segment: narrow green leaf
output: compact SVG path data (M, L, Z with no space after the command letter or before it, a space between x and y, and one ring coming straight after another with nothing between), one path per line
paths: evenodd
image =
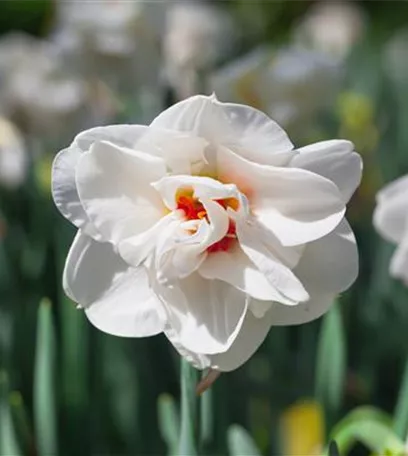
M87 407L88 397L87 379L88 373L88 351L87 322L83 313L76 308L74 303L67 298L62 297L61 302L61 331L62 353L61 360L62 364L61 368L62 372L62 389L64 404L74 412L73 415L78 415L82 408Z
M57 429L56 414L55 379L56 347L55 332L53 324L52 315L51 302L47 299L43 299L40 304L38 309L37 332L34 374L34 411L36 442L37 442L39 455L44 456L57 455Z
M10 406L8 399L9 390L7 374L5 371L0 371L0 456L18 456L22 454L19 447L14 425L11 413Z
M162 438L163 438L167 445L169 450L169 455L176 455L178 450L178 444L180 431L179 420L179 416L175 402L173 397L167 394L161 394L158 399L158 410L159 426Z
M32 453L34 444L33 439L32 428L31 430L30 422L26 408L25 408L22 396L19 391L12 391L9 396L9 402L14 423L15 423L16 433L18 437L19 442L21 442L21 446L26 454Z
M388 416L382 412L372 407L361 407L348 415L336 426L331 435L331 437L337 444L341 454L345 454L358 442L362 443L370 450L382 455L385 451L397 452L402 452L404 449L404 445L401 439L396 436L391 426L391 422Z
M93 410L90 406L90 400L89 387L91 367L89 361L89 350L90 346L89 333L89 324L83 312L76 308L76 304L66 297L61 282L59 286L59 312L61 352L59 371L61 372L61 401L60 405L64 420L64 438L70 445L65 445L64 452L75 454L91 452L89 427L90 417ZM54 225L54 248L56 256L56 263L58 267L57 276L62 278L66 256L73 236L73 231L71 226L63 220L58 219Z
M408 359L405 366L405 367L401 385L395 410L394 417L394 424L393 428L398 436L403 439L408 433Z
M196 434L197 406L197 398L195 390L197 381L197 371L189 362L182 358L181 363L181 424L178 455L184 455L193 456L197 455Z
M339 409L342 401L345 376L346 361L345 336L339 304L336 302L325 316L322 325L318 345L316 373L316 385L315 394L318 401L323 406L329 426Z
M392 418L386 413L381 410L376 408L372 406L362 406L356 408L342 419L332 430L333 435L347 425L354 422L359 422L365 420L380 422L386 426L391 427L392 423Z
M242 427L238 425L233 425L229 427L227 437L228 441L228 445L229 451L232 456L261 456L260 452L256 446L252 438L246 430Z

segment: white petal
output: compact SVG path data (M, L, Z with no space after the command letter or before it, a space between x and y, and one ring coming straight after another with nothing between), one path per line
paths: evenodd
M377 194L377 206L374 212L373 221L376 228L383 237L391 242L398 243L403 239L408 223L408 175L400 178L388 185Z
M192 188L194 192L194 196L199 199L205 198L218 199L233 197L237 197L238 192L234 185L225 185L218 181L209 177L182 175L178 175L174 176L167 176L152 184L153 186L160 194L167 207L173 210L176 209L177 204L176 197L177 191L180 189Z
M205 256L200 255L197 246L207 236L208 230L208 223L206 227L203 221L196 221L197 227L197 232L193 235L188 235L184 229L185 225L191 226L191 222L181 222L176 220L171 222L157 240L155 251L155 274L156 278L159 283L168 285L178 279L186 277L197 269L200 263L204 260Z
M298 168L302 168L313 172L325 177L335 183L343 196L344 202L348 201L360 183L362 172L362 161L360 155L354 152L354 143L344 140L331 140L319 142L296 150L299 153L290 161L290 166Z
M219 103L214 96L209 97L201 95L197 95L175 104L160 114L153 121L150 126L155 128L175 130L182 132L187 132L204 138L213 142L219 142L225 135L225 128L228 127L224 114Z
M385 202L401 194L408 194L408 174L395 180L384 187L377 195L377 203Z
M55 158L53 163L52 176L52 193L54 201L61 214L77 227L81 229L88 234L97 239L102 237L93 225L81 204L76 186L75 177L75 170L81 154L80 148L73 146L59 152Z
M271 316L266 314L264 318L256 318L251 312L247 312L241 328L237 337L232 345L226 352L213 355L205 355L193 352L185 348L180 342L177 333L170 327L166 328L164 332L177 351L189 362L198 369L202 370L210 367L213 369L225 372L231 371L238 368L246 362L256 351L265 339L271 326Z
M199 174L207 163L204 152L209 143L205 139L176 131L159 129L150 127L145 135L142 136L135 146L136 149L163 158L169 170L173 174Z
M178 232L180 228L180 222L176 220L170 222L165 231L157 239L155 251L154 266L154 271L155 277L159 284L164 284L178 277L178 271L175 271L172 262L174 251L177 244Z
M269 314L262 318L256 318L251 312L247 312L243 325L237 337L229 350L224 353L210 356L211 368L223 371L231 371L239 367L247 361L252 356L262 343L267 335L271 326L271 318Z
M311 295L309 301L302 303L296 306L287 306L277 303L273 303L268 313L271 318L271 322L273 326L277 326L296 325L306 323L316 319L326 313L334 301L336 295L332 294L318 294L314 295Z
M288 162L292 156L293 145L283 130L265 114L251 107L237 104L219 102L214 95L209 97L197 95L174 105L162 113L152 122L151 126L157 128L166 128L195 134L215 143L226 145L244 156L260 163L265 163L277 165L281 165Z
M260 222L276 235L283 245L290 246L302 244L319 238L327 234L334 229L341 220L345 212L343 198L336 185L327 179L311 172L302 169L275 167L257 164L244 159L226 148L217 149L218 172L219 178L224 182L233 182L249 199L252 211Z
M162 333L166 320L165 314L160 301L153 293L148 284L147 274L143 268L135 269L131 268L115 253L111 244L97 242L78 231L67 258L64 273L64 289L70 298L84 307L88 318L96 327L110 334L127 337L142 337Z
M169 340L177 351L183 357L195 367L198 369L202 370L207 368L211 365L209 356L202 354L193 352L185 348L180 342L178 333L169 325L167 325L164 331L164 333Z
M346 219L344 219L333 232L322 238L307 245L306 246L299 263L294 270L295 274L303 283L308 291L323 293L331 293L336 294L344 291L349 288L356 279L358 274L358 252L355 238L352 230Z
M54 200L56 205L62 214L76 226L96 239L102 239L102 236L91 223L80 201L76 186L75 177L76 167L82 153L88 150L94 142L102 140L108 140L120 145L131 147L135 144L139 137L145 133L148 127L136 125L112 125L114 126L98 127L87 130L77 135L70 147L62 151L55 157L53 165L52 182L52 191Z
M275 288L270 283L262 273L255 266L243 252L239 245L234 248L225 252L215 252L208 254L206 258L199 268L198 271L201 276L207 279L216 279L224 281L253 297L260 300L275 301L279 301L289 305L293 303Z
M405 233L403 240L397 248L392 258L390 265L390 273L392 277L400 279L408 286L408 233Z
M287 164L294 155L293 146L286 133L279 125L262 112L249 106L230 103L225 104L219 103L223 110L232 131L230 137L223 140L222 144L233 150L240 155L247 159L261 164L265 164L277 166L283 166Z
M211 354L225 352L231 346L238 334L247 310L248 301L245 294L223 282L215 280L205 280L197 274L192 274L187 278L179 281L173 287L161 286L156 282L155 290L160 296L168 312L169 323L178 336L179 342L188 350L203 354Z
M75 145L83 152L88 151L93 143L103 141L111 142L119 146L124 147L133 148L142 136L148 132L149 127L142 125L132 125L115 125L96 127L85 131L77 135L74 140L73 145Z
M255 238L265 245L267 249L271 251L275 257L288 267L292 269L298 264L304 249L304 245L292 246L284 246L274 234L251 216L244 218L238 214L233 214L231 210L229 213L236 222L238 226L238 230L241 236L250 236Z
M139 234L130 237L120 242L118 246L118 251L122 258L130 265L134 267L139 267L144 260L152 253L156 246L158 238L161 236L175 218L175 214L169 214L162 218L154 225L149 229Z
M141 233L155 224L164 214L165 210L160 197L150 184L163 176L166 172L164 162L159 158L128 149L121 148L106 142L94 143L89 152L83 153L77 166L76 179L79 196L83 206L92 222L105 238L117 243L126 238Z
M284 304L296 305L300 302L305 301L309 299L309 295L301 282L291 270L276 255L273 250L273 246L268 243L268 239L264 240L261 235L261 230L256 231L252 230L250 225L240 221L236 225L238 239L242 249L251 260L267 279L273 288L275 288L286 299L278 300Z
M229 219L227 213L223 207L219 204L207 198L202 197L201 200L206 211L209 221L209 230L208 235L200 245L201 252L225 237L227 233L229 225Z

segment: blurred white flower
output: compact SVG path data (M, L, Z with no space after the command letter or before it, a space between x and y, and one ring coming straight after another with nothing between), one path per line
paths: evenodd
M356 2L350 1L319 1L313 5L302 19L296 26L294 32L294 40L301 45L326 53L340 59L344 59L361 36L364 31L365 25L365 17L362 8L358 6Z
M143 2L137 1L125 1L103 0L101 1L58 1L58 8L61 37L66 45L76 50L91 49L101 54L112 55L128 55L134 53L138 45L137 27L143 27Z
M0 84L4 84L4 80L8 78L10 74L14 72L21 62L30 57L31 54L38 55L38 44L44 42L40 42L22 33L11 33L1 37L0 42Z
M23 183L26 177L28 161L24 141L19 131L11 122L0 116L0 185L9 189L14 189Z
M92 125L94 121L102 122L112 114L113 109L102 103L101 98L109 98L104 94L91 90L86 82L71 74L67 70L57 48L50 43L32 38L25 35L13 34L0 40L0 97L2 110L14 119L30 133L35 133L59 136L62 130L68 130L71 125L77 130L81 124ZM93 87L99 86L95 81Z
M125 93L144 85L149 87L157 85L159 71L159 33L156 16L164 15L161 11L165 8L164 2L147 2L138 0L126 1L109 0L93 1L61 1L57 2L59 19L54 39L62 50L67 59L87 77L99 77L114 90Z
M408 28L404 28L394 33L391 38L387 41L383 51L384 69L387 74L395 83L400 84L398 83L406 84L408 80Z
M246 103L264 111L287 129L300 134L308 129L320 112L330 105L337 92L341 76L341 69L335 60L325 54L292 46L279 49L274 52L266 48L260 48L217 71L211 79L211 87L221 98Z
M143 337L164 332L178 351L197 367L229 371L243 364L263 341L272 325L300 324L317 318L326 312L335 296L349 287L357 277L358 257L353 232L344 217L346 203L360 182L362 161L349 141L333 140L295 149L285 132L264 114L248 106L220 103L215 97L195 96L173 106L159 115L150 125L116 125L92 129L79 134L68 148L58 154L53 164L53 197L60 212L79 229L67 258L63 282L66 293L83 308L90 321L101 330L118 336Z
M201 80L205 75L233 46L233 26L230 16L221 9L203 2L177 2L170 6L167 12L166 23L166 29L163 44L164 61L166 76L168 81L175 91L178 99L182 99L192 95L203 89L200 85L206 82Z
M397 249L392 258L390 266L390 273L392 277L400 279L408 286L408 176L404 176L389 184L377 194L377 205L373 216L374 225L378 232L388 241L398 245Z

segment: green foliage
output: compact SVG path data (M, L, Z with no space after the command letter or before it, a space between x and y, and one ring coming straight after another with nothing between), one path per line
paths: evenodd
M58 453L56 393L56 340L52 314L52 309L51 302L47 299L43 299L40 304L38 309L37 334L34 380L34 407L36 439L40 456L57 455Z
M182 359L181 362L181 415L180 434L178 452L181 455L189 455L193 456L198 454L197 447L197 431L196 427L197 419L197 398L195 390L198 377L197 372L186 360Z
M407 361L405 368L397 402L394 414L394 429L397 435L402 439L408 436L408 363Z
M331 437L337 444L341 454L345 454L358 442L363 443L369 450L378 454L403 454L404 450L404 445L401 439L396 436L392 428L390 418L380 411L370 407L362 407L352 412L338 424L332 432Z
M229 451L231 456L260 456L261 454L252 438L246 430L242 426L236 425L231 425L228 430L228 443Z
M328 456L340 456L340 453L336 442L335 441L331 441L329 444L328 452Z
M408 325L407 289L389 277L389 263L394 247L383 241L374 233L371 220L376 191L385 183L408 171L408 82L391 82L384 66L384 39L392 34L397 26L405 26L407 6L400 2L391 8L381 2L361 2L370 20L366 39L356 46L348 62L343 87L329 114L315 127L323 138L343 137L354 140L366 163L363 184L349 207L349 217L357 236L361 257L359 279L350 291L341 296L321 321L293 328L274 327L254 358L236 372L225 374L199 399L194 392L199 373L182 360L180 375L178 357L164 336L140 340L119 339L100 333L89 324L84 314L64 294L61 284L62 270L75 230L57 214L49 194L40 188L34 165L35 157L44 149L55 154L65 143L49 145L47 138L39 138L39 144L28 143L32 161L28 180L20 190L0 190L0 456L35 455L41 456L136 455L257 455L278 453L278 419L286 408L300 399L314 396L324 408L326 429L332 442L320 442L330 456L347 455L358 442L377 454L401 454L408 431L408 367L406 348L406 329ZM230 1L224 6L237 14L243 33L241 51L268 42L274 45L284 42L292 27L311 2L273 2ZM43 34L52 28L53 4L47 0L1 0L0 5L0 33L19 28L35 34ZM137 122L140 110L129 97L121 122ZM393 418L376 407L394 411ZM365 402L376 406L361 407Z
M159 426L162 437L165 441L169 450L169 455L172 456L177 454L180 431L179 426L179 415L174 398L167 394L162 394L158 400L158 406Z
M22 454L18 442L17 434L15 428L12 416L9 398L9 391L8 380L6 372L0 370L0 456L6 456L10 455L14 456L18 456Z
M316 369L316 398L323 406L328 420L332 419L338 413L342 403L344 384L346 369L346 357L345 338L339 304L337 301L324 317L319 337L318 345Z

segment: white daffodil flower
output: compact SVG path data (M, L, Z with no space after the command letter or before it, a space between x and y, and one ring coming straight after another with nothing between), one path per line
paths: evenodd
M392 258L390 266L390 275L395 278L400 279L408 286L408 176L404 176L389 184L377 194L377 204L373 218L374 225L378 232L388 241L398 245L397 249Z
M0 117L0 186L10 189L14 189L23 183L26 177L28 164L27 154L23 138L18 130L10 121L3 117Z
M248 104L267 113L280 124L301 136L310 126L316 116L329 106L338 90L341 72L337 62L329 56L315 51L293 46L289 46L273 51L267 48L259 48L247 55L221 68L212 75L210 85L213 90L225 99L229 99L235 102Z
M179 352L197 367L229 371L243 364L263 341L272 325L300 324L317 318L326 312L335 296L349 287L357 277L358 257L353 232L344 217L346 203L360 182L362 161L349 141L333 140L295 149L285 132L262 112L243 105L221 103L213 96L194 96L165 110L149 125L117 125L92 129L79 134L70 146L58 154L53 165L53 196L58 209L79 229L66 260L63 282L66 293L83 308L90 321L101 330L118 336L143 337L163 332Z
M330 2L320 1L313 5L295 27L294 32L294 41L309 48L326 53L340 60L344 60L348 55L357 41L359 40L363 33L365 28L366 19L362 8L358 6L356 2L331 0Z

